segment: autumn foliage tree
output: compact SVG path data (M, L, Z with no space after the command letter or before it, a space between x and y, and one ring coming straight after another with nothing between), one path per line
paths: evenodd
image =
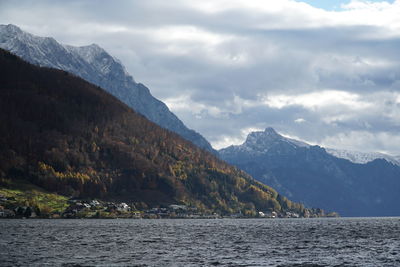
M69 196L105 198L106 199L126 199L151 206L172 203L182 203L195 206L207 211L217 211L222 213L245 212L252 214L257 210L301 210L302 207L283 198L278 198L276 191L256 181L245 173L231 166L173 133L158 126L137 113L103 90L81 79L63 71L34 66L3 50L0 51L0 175L8 179L25 179L48 190Z

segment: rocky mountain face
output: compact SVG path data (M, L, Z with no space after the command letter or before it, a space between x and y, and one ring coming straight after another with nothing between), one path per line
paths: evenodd
M219 159L209 152L203 150L188 141L148 120L102 89L64 71L36 66L28 63L0 48L0 188L7 188L17 181L25 181L50 192L72 197L125 201L129 203L138 203L142 206L157 207L172 204L180 204L195 208L203 213L240 214L247 216L256 216L258 211L269 212L275 211L281 214L294 213L305 216L322 214L322 210L311 210L280 195L273 189L256 181L247 174Z
M271 128L267 128L264 132L254 132L250 134L242 145L228 147L219 151L221 158L249 173L256 179L274 188L280 193L296 201L301 202L308 206L318 206L327 210L333 210L338 212L343 216L400 216L400 208L397 204L400 200L400 167L392 162L385 159L376 158L364 163L355 163L349 160L334 156L321 147L309 145L305 143L283 137Z
M95 44L79 47L59 44L54 38L44 37L38 37L30 34L23 31L15 25L0 25L0 47L9 51L19 56L30 63L42 66L60 69L69 72L82 78L104 89L141 114L150 120L163 127L180 135L200 147L213 153L216 153L207 140L198 133L193 130L187 128L179 118L171 112L165 104L152 96L149 90L145 85L136 82L133 78L126 70L120 61L111 56L103 49Z

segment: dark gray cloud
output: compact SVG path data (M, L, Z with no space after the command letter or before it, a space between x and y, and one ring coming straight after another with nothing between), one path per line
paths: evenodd
M285 134L317 144L367 151L374 150L400 154L399 132L400 128L400 20L397 15L400 11L400 0L391 4L369 3L354 1L342 10L334 12L328 12L294 1L229 1L137 0L109 1L57 1L12 1L2 0L0 4L0 24L13 23L34 34L53 37L61 42L73 45L97 43L121 60L136 80L147 85L156 97L166 102L175 113L190 127L201 133L217 147L241 142L249 131L270 126Z

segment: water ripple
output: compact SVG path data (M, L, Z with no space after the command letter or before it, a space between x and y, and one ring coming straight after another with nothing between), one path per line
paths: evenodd
M182 220L0 220L0 266L154 266L297 266L400 266L400 218L334 218L332 219L290 219L264 220L260 219Z

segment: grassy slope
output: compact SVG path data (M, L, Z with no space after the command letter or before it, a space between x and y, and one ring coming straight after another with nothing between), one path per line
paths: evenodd
M1 195L8 199L4 204L5 208L11 208L19 206L26 206L37 207L44 211L51 213L57 212L62 213L68 206L67 202L68 198L45 190L42 188L30 183L25 180L3 180L3 182L0 186L0 195Z

